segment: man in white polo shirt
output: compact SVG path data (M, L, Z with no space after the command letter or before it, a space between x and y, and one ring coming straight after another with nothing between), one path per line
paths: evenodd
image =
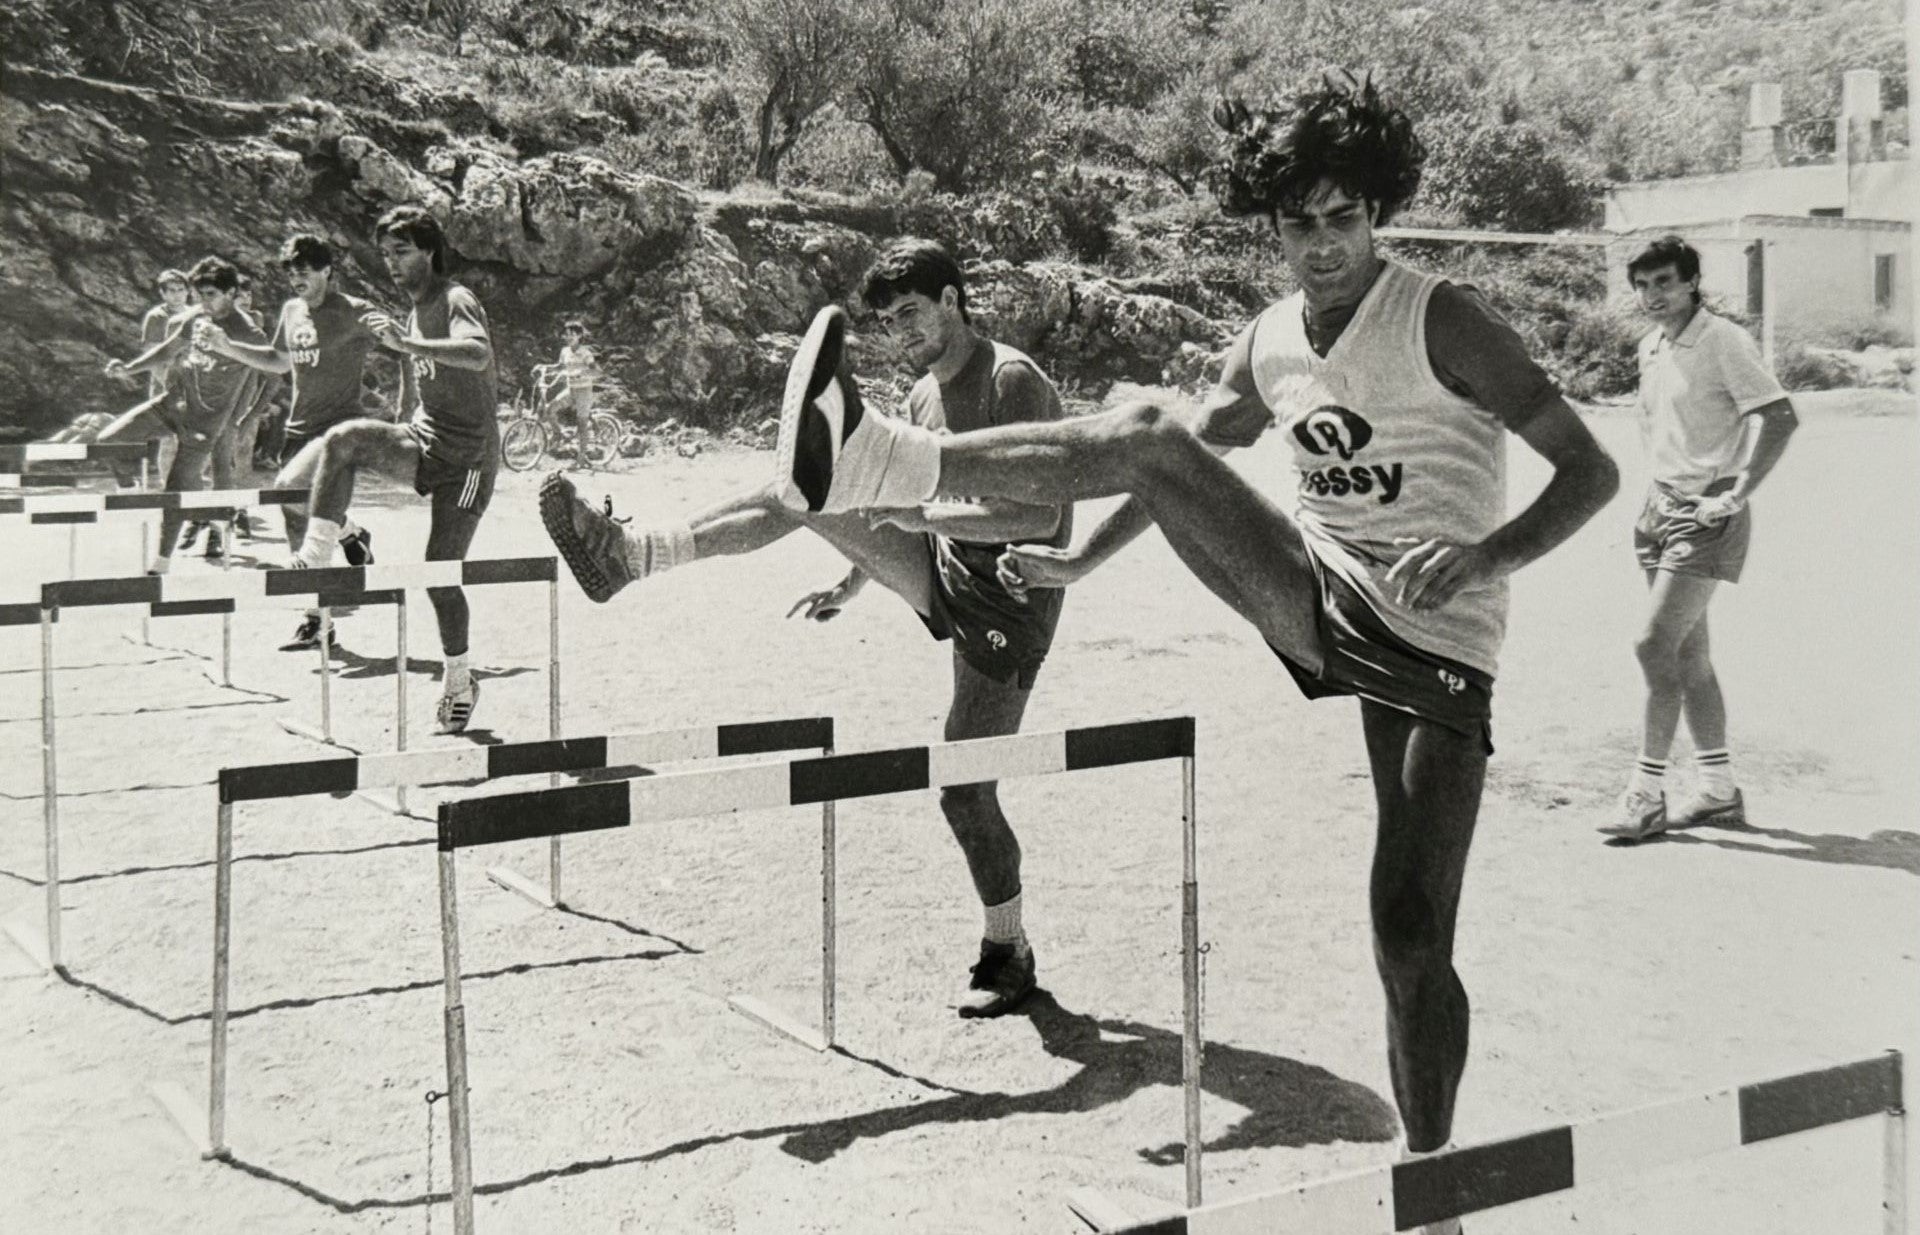
M1719 582L1737 583L1746 557L1752 523L1747 500L1778 460L1798 422L1790 402L1746 330L1701 306L1699 253L1679 237L1666 235L1631 260L1628 277L1655 328L1638 344L1639 404L1653 482L1634 534L1635 553L1651 587L1651 612L1635 648L1648 686L1639 759L1614 821L1599 830L1629 841L1645 840L1676 824L1745 822L1744 798L1734 782L1727 743L1725 703L1710 659L1707 609ZM1694 743L1698 772L1697 794L1686 806L1669 813L1663 786L1670 746L1683 716Z

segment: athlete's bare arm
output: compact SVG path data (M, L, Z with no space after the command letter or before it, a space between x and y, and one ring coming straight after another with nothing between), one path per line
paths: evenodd
M1565 399L1551 391L1517 423L1516 434L1553 466L1553 477L1527 508L1477 544L1463 544L1438 538L1410 547L1387 573L1386 581L1400 585L1402 600L1412 608L1424 609L1442 606L1468 585L1495 580L1541 557L1589 521L1618 492L1618 469Z
M194 322L200 319L197 315L177 318L164 338L134 358L124 362L116 360L108 363L107 372L112 375L140 373L156 368L173 360L189 343Z
M261 372L273 375L285 375L293 369L292 356L270 343L254 344L235 341L222 329L213 325L205 334L204 341L208 350Z
M490 341L485 336L474 334L458 334L442 339L429 339L406 334L401 325L384 312L376 310L363 315L361 321L383 346L405 355L420 356L451 368L475 371L485 370L492 360Z

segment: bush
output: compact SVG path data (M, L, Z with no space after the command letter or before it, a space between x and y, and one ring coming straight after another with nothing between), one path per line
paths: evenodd
M1800 340L1793 340L1780 347L1776 356L1776 374L1783 387L1791 392L1845 388L1860 385L1860 376L1854 364L1843 356L1811 346Z

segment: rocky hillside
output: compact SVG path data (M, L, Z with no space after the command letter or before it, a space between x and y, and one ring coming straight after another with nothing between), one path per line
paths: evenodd
M515 159L477 142L448 138L445 128L322 103L229 103L27 68L12 69L0 93L0 419L4 436L40 436L82 413L119 411L136 397L134 387L101 375L108 358L131 355L156 272L217 253L256 273L266 311L283 295L271 256L289 230L314 229L334 241L348 290L391 302L367 233L381 210L404 201L426 201L445 213L461 279L477 291L492 318L505 390L523 385L532 362L552 358L560 318L576 314L590 321L627 413L644 423L672 419L714 428L758 421L771 411L791 339L822 304L849 299L879 244L924 222L902 210L768 197L761 201L706 198L680 184L570 153ZM1032 352L1068 383L1193 376L1227 329L1174 300L1063 264L982 265L975 296L989 330ZM875 381L897 385L902 377L885 345L871 339L858 360Z

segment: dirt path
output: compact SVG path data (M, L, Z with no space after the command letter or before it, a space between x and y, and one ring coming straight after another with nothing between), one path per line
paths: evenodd
M1093 1185L1143 1204L1179 1196L1178 782L1167 765L1010 783L1002 793L1025 846L1030 924L1047 990L1023 1016L981 1025L951 1014L978 933L977 907L930 793L841 809L841 1055L813 1056L727 1010L726 995L750 990L805 1014L813 1001L818 835L806 810L708 819L569 842L574 915L543 912L487 883L480 869L505 857L534 872L538 845L460 858L480 1226L486 1232L1073 1232L1061 1193ZM1628 474L1621 498L1569 546L1516 578L1492 770L1460 926L1460 962L1477 1014L1457 1134L1469 1142L1920 1042L1915 932L1920 520L1914 418L1813 417L1759 502L1749 580L1715 602L1715 645L1755 828L1701 831L1630 851L1604 847L1592 831L1628 767L1641 692L1629 648L1642 611L1628 533L1643 479L1630 421L1595 420ZM326 798L246 807L238 827L233 1025L232 1167L198 1162L145 1091L157 1079L205 1093L214 770L321 754L272 723L315 714L314 661L273 651L291 623L276 613L236 621L235 692L210 685L201 660L131 646L116 619L61 628L59 685L67 983L0 963L0 1230L28 1232L343 1232L450 1230L449 1210L424 1198L447 1185L444 1110L422 1100L444 1086L431 828ZM1031 729L1185 712L1198 716L1203 934L1207 940L1208 1188L1211 1199L1384 1162L1396 1136L1364 910L1371 802L1354 706L1302 702L1268 653L1150 537L1074 591L1030 714ZM750 562L701 563L598 608L564 585L565 729L591 733L809 714L837 716L844 750L938 740L948 661L909 612L877 589L826 627L781 620L793 600L843 571L825 546L799 536ZM1878 1139L1845 1133L1485 1217L1471 1232L1870 1231ZM0 919L34 923L42 910L33 632L0 631ZM491 671L476 724L507 741L545 736L545 597L518 587L475 592L475 659ZM369 748L391 743L393 622L370 609L344 621L337 729ZM602 486L642 517L684 513L765 471L766 455L728 454L640 466ZM527 476L505 479L475 550L484 557L546 552ZM410 628L415 745L428 744L437 646L424 604ZM366 512L388 561L417 555L425 519L412 504ZM9 561L63 564L64 536L22 528ZM165 643L216 649L213 618L155 625ZM131 551L99 531L86 558L105 574ZM1516 502L1539 486L1543 469L1515 445ZM1278 486L1283 460L1264 447L1241 465Z

